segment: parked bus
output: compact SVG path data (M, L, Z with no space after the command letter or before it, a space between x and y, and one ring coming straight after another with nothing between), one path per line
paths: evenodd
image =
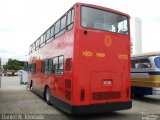
M131 68L132 68L131 72L132 90L132 94L137 96L150 95L160 95L160 53L156 53L158 52L154 53L147 53L135 55L132 56L131 61Z
M130 40L129 21L130 17L126 14L107 8L89 4L77 3L50 27L30 46L29 67L30 68L29 83L31 89L46 99L47 104L52 104L67 113L76 114L95 113L127 109L131 108L132 104L130 97Z

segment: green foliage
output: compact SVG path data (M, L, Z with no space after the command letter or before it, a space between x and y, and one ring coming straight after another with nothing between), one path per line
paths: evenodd
M15 71L22 69L23 69L23 65L22 67L20 63L18 60L14 59L8 59L8 60L7 64L3 66L4 70L17 70Z

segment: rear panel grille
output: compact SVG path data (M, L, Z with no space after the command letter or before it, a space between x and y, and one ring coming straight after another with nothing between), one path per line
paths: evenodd
M106 100L115 99L119 99L120 97L120 91L115 91L111 92L93 92L92 95L92 99L95 100Z

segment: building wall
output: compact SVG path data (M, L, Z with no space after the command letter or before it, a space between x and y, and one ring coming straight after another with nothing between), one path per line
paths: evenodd
M135 54L138 54L142 53L142 23L140 18L136 17L135 20Z

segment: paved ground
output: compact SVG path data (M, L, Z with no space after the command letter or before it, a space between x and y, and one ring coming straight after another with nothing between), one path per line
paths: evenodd
M0 91L0 119L5 118L3 115L8 114L35 114L44 114L46 119L51 119L55 120L60 119L68 119L66 120L73 119L98 119L103 120L108 119L112 120L113 119L117 119L117 120L126 118L127 119L134 119L132 120L138 119L142 120L142 114L160 114L160 96L150 96L144 97L140 99L135 98L132 100L133 104L133 105L132 109L128 110L120 111L109 113L95 115L79 116L73 116L67 115L52 106L47 105L45 101L41 98L33 93L24 86L25 85L21 86L19 84L20 78L18 77L3 77L2 80L2 85ZM160 119L160 115L158 119L159 120ZM49 114L50 115L47 115L45 114Z

